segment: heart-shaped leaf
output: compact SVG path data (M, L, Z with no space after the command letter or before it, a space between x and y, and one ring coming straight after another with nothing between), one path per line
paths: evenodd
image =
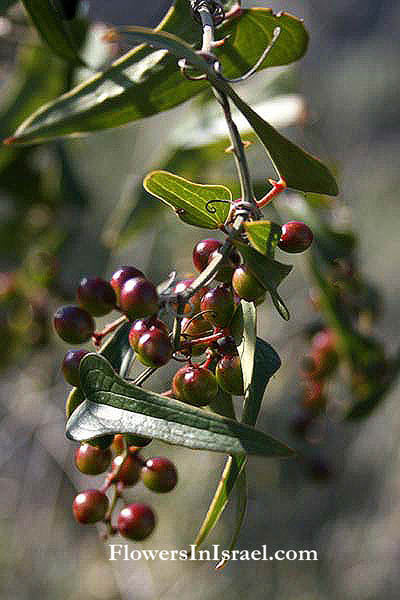
M154 171L147 175L143 183L145 189L175 210L180 219L189 224L208 229L217 229L223 225L229 214L232 197L230 190L222 185L203 185L194 183L176 175L163 171Z
M24 6L37 30L42 38L56 55L68 61L81 66L85 66L77 50L78 44L75 42L71 28L62 17L62 13L51 0L22 0Z
M99 354L105 357L111 364L115 370L119 372L124 359L126 355L130 350L129 337L129 332L131 327L131 323L127 322L117 329L102 347ZM69 418L75 409L84 401L85 397L83 391L79 388L73 388L67 398L66 405L66 417Z
M281 234L281 227L277 224L268 220L260 220L258 221L249 221L245 222L244 227L251 245L260 253L264 255L267 255L273 258L275 250L278 244Z
M221 416L213 414L130 384L116 374L107 360L97 354L89 354L82 359L80 367L80 377L83 391L87 400L76 409L67 422L66 431L68 437L77 441L87 440L106 434L122 432L143 435L191 448L236 454L257 454L265 456L289 456L293 453L288 447L264 433Z
M267 256L264 256L249 246L242 242L235 240L234 244L240 252L246 264L252 273L270 294L273 302L279 313L287 321L290 317L289 312L283 301L277 291L277 287L286 277L292 269L292 265L283 264Z
M44 106L19 127L14 137L15 142L29 143L80 132L88 132L117 126L167 110L187 100L208 87L205 81L188 81L179 72L176 59L161 51L154 52L148 47L141 46L130 51L116 61L106 72L96 75L50 104ZM216 30L219 38L228 38L217 53L226 77L237 77L244 73L256 62L270 42L277 26L281 27L281 35L260 68L287 64L300 58L307 49L308 37L301 20L284 13L275 16L270 9L244 9L238 17L229 20ZM200 28L192 17L187 0L177 0L157 29L158 32L167 31L183 38L186 42L193 44L200 39Z

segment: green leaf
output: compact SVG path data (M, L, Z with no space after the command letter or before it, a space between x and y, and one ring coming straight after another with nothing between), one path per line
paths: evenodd
M192 225L208 229L217 229L223 225L229 214L232 195L228 188L220 185L203 185L194 183L176 175L163 171L154 171L146 176L143 183L145 190L158 198L173 209L181 220Z
M203 81L188 81L179 72L176 59L162 51L153 51L148 47L141 46L130 51L120 58L106 71L91 78L49 105L44 106L19 127L15 135L16 142L31 143L79 132L88 132L117 126L170 109L189 99L209 85ZM275 46L263 63L261 68L286 64L300 58L307 49L308 37L301 20L286 14L274 15L270 9L245 9L239 18L233 18L217 29L218 38L229 36L224 44L217 52L226 77L236 77L242 75L256 62L271 39L274 29L279 25L282 32ZM177 0L157 29L158 32L167 31L181 37L191 45L200 40L200 28L191 16L187 0Z
M269 292L271 296L272 300L280 315L287 321L290 317L289 312L282 299L276 289L283 280L289 274L292 269L292 265L286 265L274 260L268 256L264 256L249 246L235 239L234 244L241 254L245 262L252 273Z
M51 0L22 0L24 6L37 30L42 38L54 53L65 60L81 66L85 66L77 50L77 45L74 40L72 30L62 18L62 13L55 6Z
M116 371L120 370L123 361L126 355L130 351L129 336L129 332L131 327L131 323L127 322L117 329L114 333L103 345L99 353L108 360ZM66 417L69 418L74 411L85 399L84 391L79 388L73 388L67 398L66 405Z
M275 350L268 343L257 337L256 342L254 358L254 366L251 384L247 389L243 407L242 422L250 425L255 426L261 406L264 393L267 385L270 379L277 371L281 367L281 362L279 357Z
M230 554L236 546L244 519L246 514L248 500L247 483L246 470L244 467L237 477L236 488L236 522L235 526L228 549ZM229 560L229 558L224 558L219 561L215 568L218 570L224 568Z
M67 422L66 431L68 437L77 441L86 440L109 433L126 432L149 436L170 443L197 449L236 454L246 453L267 456L289 456L293 453L288 447L260 431L221 416L213 414L130 384L116 374L107 360L97 354L89 354L83 358L80 367L80 376L84 393L87 400L76 409Z
M273 258L275 249L277 247L281 234L281 227L277 224L268 220L260 220L258 221L249 221L245 222L244 227L251 245L260 253L264 255L267 255Z
M242 340L238 349L242 370L245 395L251 384L253 376L254 362L256 343L256 309L254 304L241 299L241 304L243 319L243 327Z

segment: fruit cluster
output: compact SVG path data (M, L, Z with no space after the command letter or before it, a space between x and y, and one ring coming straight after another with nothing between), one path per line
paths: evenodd
M60 307L54 315L54 327L63 340L72 344L83 344L91 339L97 347L105 337L125 321L130 321L129 343L141 363L153 369L163 366L173 359L185 363L174 375L171 386L164 394L196 407L203 407L214 402L220 390L238 396L244 393L242 371L237 348L231 327L234 315L241 299L258 304L264 300L266 291L261 283L242 260L240 255L232 246L226 254L221 242L215 239L205 239L196 244L193 251L193 261L196 271L203 272L219 252L223 257L211 279L216 279L216 284L197 285L195 278L185 279L171 284L166 292L159 294L156 288L141 271L131 266L120 267L108 281L99 277L82 279L77 291L77 304ZM74 501L74 514L79 522L110 521L110 509L105 491L112 482L116 484L117 494L121 494L121 486L133 485L141 477L146 486L158 492L170 491L176 484L176 470L168 460L159 458L142 461L138 448L151 440L142 440L125 434L129 447L128 451L115 457L104 489L83 491ZM97 447L85 442L76 452L76 464L81 471L88 474L98 474L107 469L111 460L110 443L115 448L119 437L104 436L96 441ZM154 527L154 516L149 507L133 504L123 509L118 520L118 529L122 535L135 539L144 539ZM312 242L312 233L306 225L296 222L284 225L280 244L286 251L297 252L305 250ZM80 348L69 350L65 355L62 368L66 381L77 388L80 384L79 365L88 350ZM161 313L167 319L172 307L174 316L183 303L181 325L177 344L173 345L173 336L166 321L160 319ZM94 317L105 315L116 309L123 315L101 332L96 332ZM193 362L193 358L203 356L200 362Z
M111 467L107 475L103 486L99 489L89 489L78 493L73 502L73 513L77 521L82 524L88 524L103 522L107 525L109 535L119 533L126 538L137 541L145 539L152 533L156 521L154 513L150 506L139 502L129 503L124 499L124 490L135 485L141 480L147 488L154 492L165 493L172 491L176 486L178 478L175 466L169 459L162 457L143 458L140 453L141 449L151 442L150 438L129 434L118 434L114 436L105 436L89 443L82 444L75 452L75 465L83 473L89 475L97 475L105 472ZM124 507L120 510L116 527L112 523L112 514L118 500L124 501ZM114 496L110 504L106 492L112 485L114 489Z

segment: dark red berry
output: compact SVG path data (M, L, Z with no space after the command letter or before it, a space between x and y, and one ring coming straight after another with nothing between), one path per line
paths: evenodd
M218 251L221 249L223 244L219 241L210 237L197 243L193 251L193 262L196 269L200 272L204 270L213 259ZM224 258L215 276L218 281L229 283L231 280L234 268L240 264L240 257L236 250L232 250L227 257Z
M218 361L215 374L218 385L226 392L238 396L243 395L244 391L242 370L239 355L233 356L224 356Z
M140 473L141 465L139 461L134 454L128 454L125 458L121 455L117 455L114 459L112 463L112 470L116 469L122 464L118 474L115 480L121 482L125 486L131 486L135 485L138 481L140 477Z
M126 506L122 509L119 515L117 524L119 533L126 538L136 541L142 540L148 537L154 529L155 525L155 516L153 511L148 505L140 503L134 503Z
M82 279L78 288L77 293L78 300L81 306L94 316L102 316L107 314L114 309L117 300L115 292L110 283L99 277L94 277L92 278L86 278Z
M154 457L146 460L146 462L141 471L141 478L146 487L155 492L164 493L171 491L176 486L178 477L176 469L173 463L168 459L164 457Z
M93 335L95 328L95 323L93 317L85 310L77 306L67 305L59 308L54 315L54 326L57 333L64 341L73 344L81 344L87 342Z
M164 331L157 329L152 329L140 337L136 347L137 355L140 361L147 366L154 368L165 365L171 359L173 351L168 335Z
M73 512L76 520L82 524L91 524L103 520L107 512L109 504L107 496L99 490L95 489L91 489L79 493L75 498L73 502Z
M112 457L111 452L108 448L104 449L94 446L88 443L85 443L75 450L75 464L80 471L88 475L96 475L105 472L111 463Z
M209 404L216 396L218 392L218 384L212 372L205 368L195 365L193 366L185 366L178 370L173 379L172 386L172 390L176 398L188 404L200 407Z
M193 250L193 262L195 267L197 271L202 272L208 265L210 260L210 256L216 251L217 251L222 247L222 243L216 239L211 238L205 239L197 243Z
M201 300L201 311L210 311L204 314L204 318L216 327L226 327L232 319L235 308L233 294L230 288L224 285L219 285L206 293Z
M89 352L86 350L79 349L75 350L71 350L66 353L62 365L62 369L65 380L71 385L77 387L80 385L79 370L79 366L82 359Z
M155 317L149 317L151 318L136 319L133 323L129 333L129 342L132 348L136 351L139 340L142 335L152 330L162 330L167 336L169 332L166 323Z
M308 249L312 243L313 239L313 234L310 228L305 223L297 221L290 221L282 226L282 231L279 243L278 244L281 249L289 253L301 253Z
M153 315L159 311L159 300L157 291L154 285L149 280L138 277L126 281L121 289L120 298L120 309L132 320L141 317Z
M118 303L120 298L120 294L122 287L127 280L138 277L145 278L144 274L138 269L132 266L121 266L113 275L110 281L110 283L114 290Z
M241 298L249 302L256 301L262 298L265 293L265 289L252 273L246 265L241 265L235 269L232 279L232 286L236 294Z

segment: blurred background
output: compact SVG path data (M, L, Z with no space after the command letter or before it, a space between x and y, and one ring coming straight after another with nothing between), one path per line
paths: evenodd
M220 573L209 563L108 561L109 552L95 527L82 527L73 520L70 507L76 491L94 485L73 466L74 445L64 438L64 404L68 390L59 368L67 347L53 335L50 316L57 305L72 300L81 277L89 275L109 276L119 264L134 264L158 283L174 268L183 276L192 273L191 249L202 233L184 225L141 192L141 179L151 168L168 168L204 183L234 181L232 157L222 152L226 143L192 149L221 125L201 97L167 113L115 130L24 149L0 149L0 359L1 363L0 408L0 588L4 599L23 600L27 598L125 600L239 598L298 600L397 598L400 581L398 562L400 555L400 423L399 390L394 388L368 420L352 425L328 419L314 444L301 445L291 432L290 423L296 411L299 391L298 367L306 342L298 332L315 317L308 296L309 281L301 258L294 257L295 269L281 289L293 316L289 324L281 320L268 301L261 308L259 334L277 349L284 365L268 388L258 426L297 448L332 475L321 482L302 460L280 461L249 460L249 507L238 548L255 549L266 543L269 550L316 549L319 562L232 562ZM400 159L400 72L398 68L400 6L389 0L337 0L332 3L289 0L268 5L304 18L311 37L307 56L292 68L266 70L238 89L254 106L281 95L284 109L271 102L264 109L274 124L334 167L342 191L336 217L358 234L361 272L380 290L385 305L376 331L390 353L398 344L400 280L398 276ZM33 110L89 74L73 71L48 53L32 33L19 5L0 18L1 136L8 136ZM193 541L219 478L223 457L154 443L142 454L167 456L177 463L181 483L170 495L150 498L158 517L158 528L143 548L184 548ZM95 62L110 59L100 39L105 23L155 25L171 3L93 0L85 6L91 21L97 24L84 50ZM273 174L256 143L247 151L252 173L260 183ZM228 543L234 512L229 506L208 543ZM171 369L154 378L154 390L165 390ZM142 485L130 491L130 497L145 500L150 496ZM345 391L338 385L331 390L341 401ZM266 5L255 1L244 6Z

